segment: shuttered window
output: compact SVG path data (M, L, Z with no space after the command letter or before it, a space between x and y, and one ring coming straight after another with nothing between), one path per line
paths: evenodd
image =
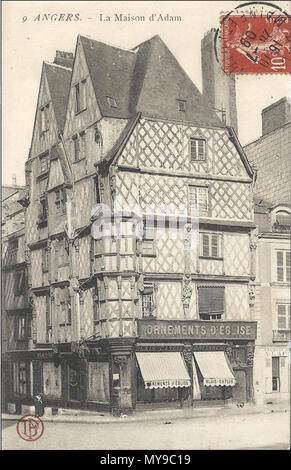
M201 233L200 236L200 255L201 257L222 258L222 242L221 235L219 234L215 234Z
M279 304L277 305L278 325L278 330L290 330L290 304Z
M214 315L222 315L224 312L224 299L225 291L224 287L198 287L198 297L199 315L207 315L205 316Z
M291 260L290 255L291 251L285 251L281 250L283 251L277 251L276 258L277 256L277 281L280 282L290 282L290 264Z

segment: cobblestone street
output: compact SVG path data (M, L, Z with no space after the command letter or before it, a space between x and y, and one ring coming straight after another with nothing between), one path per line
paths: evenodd
M153 421L135 422L125 421L118 423L87 424L79 423L52 423L46 422L43 436L35 442L26 442L17 435L15 421L3 431L3 449L32 450L50 449L59 450L85 449L90 450L114 450L163 449L167 450L176 449L206 450L273 449L288 449L290 445L290 416L288 412L276 412L278 413L248 415L244 413L230 416L219 416Z

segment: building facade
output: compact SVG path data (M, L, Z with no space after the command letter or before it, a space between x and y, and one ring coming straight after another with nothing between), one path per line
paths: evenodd
M10 364L7 360L7 351L12 350L27 350L29 345L31 319L27 293L27 268L25 258L25 244L24 213L22 205L18 201L22 198L24 191L24 187L15 185L2 187L2 339L2 352L3 356L2 369L2 409L6 411L8 398L11 392L9 388L11 384L11 377L14 373L14 386L13 393L20 395L22 391L27 389L28 385L22 378L23 362L15 363L14 369L10 368Z
M67 60L66 66L44 63L30 154L26 164L27 194L23 204L25 208L29 296L32 311L31 348L25 355L32 394L42 393L47 407L107 410L116 413L155 406L184 406L231 401L244 402L253 400L253 363L256 323L253 319L253 284L255 276L253 197L253 172L232 128L222 123L160 38L156 36L131 50L118 49L83 36L78 36L72 69L68 68L69 54L57 54ZM18 351L9 354L12 365L18 360ZM10 403L23 403L14 395L11 388Z
M257 272L255 293L256 293L254 310L258 328L254 366L254 381L255 399L257 403L265 403L288 402L290 398L290 249L290 192L289 188L291 173L289 150L290 146L291 107L288 99L284 98L262 110L262 122L263 136L245 147L247 157L257 166L258 176L254 189L255 193L255 220L257 227Z
M290 397L290 206L283 205L273 207L262 201L258 202L255 207L255 219L258 227L257 252L257 273L255 293L256 297L254 309L258 327L254 365L255 397L256 402L262 404L284 402L289 403Z

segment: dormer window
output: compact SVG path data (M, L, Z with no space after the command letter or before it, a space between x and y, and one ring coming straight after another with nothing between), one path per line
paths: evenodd
M41 132L42 134L48 131L49 129L49 104L46 105L40 108L40 114L41 124L40 122L41 128Z
M280 210L276 212L276 216L275 221L273 225L273 230L277 232L284 232L284 231L288 232L290 231L291 219L290 213L286 211Z
M178 106L178 111L181 112L185 112L186 110L186 101L184 100L177 100Z
M76 114L86 109L86 79L85 79L75 85L75 110Z
M110 108L117 108L118 106L117 107L117 102L114 98L110 97L107 97L107 101Z

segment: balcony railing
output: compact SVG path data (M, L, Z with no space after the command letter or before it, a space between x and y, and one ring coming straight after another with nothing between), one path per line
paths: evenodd
M285 342L290 340L290 330L273 330L273 342L281 342L279 341Z

